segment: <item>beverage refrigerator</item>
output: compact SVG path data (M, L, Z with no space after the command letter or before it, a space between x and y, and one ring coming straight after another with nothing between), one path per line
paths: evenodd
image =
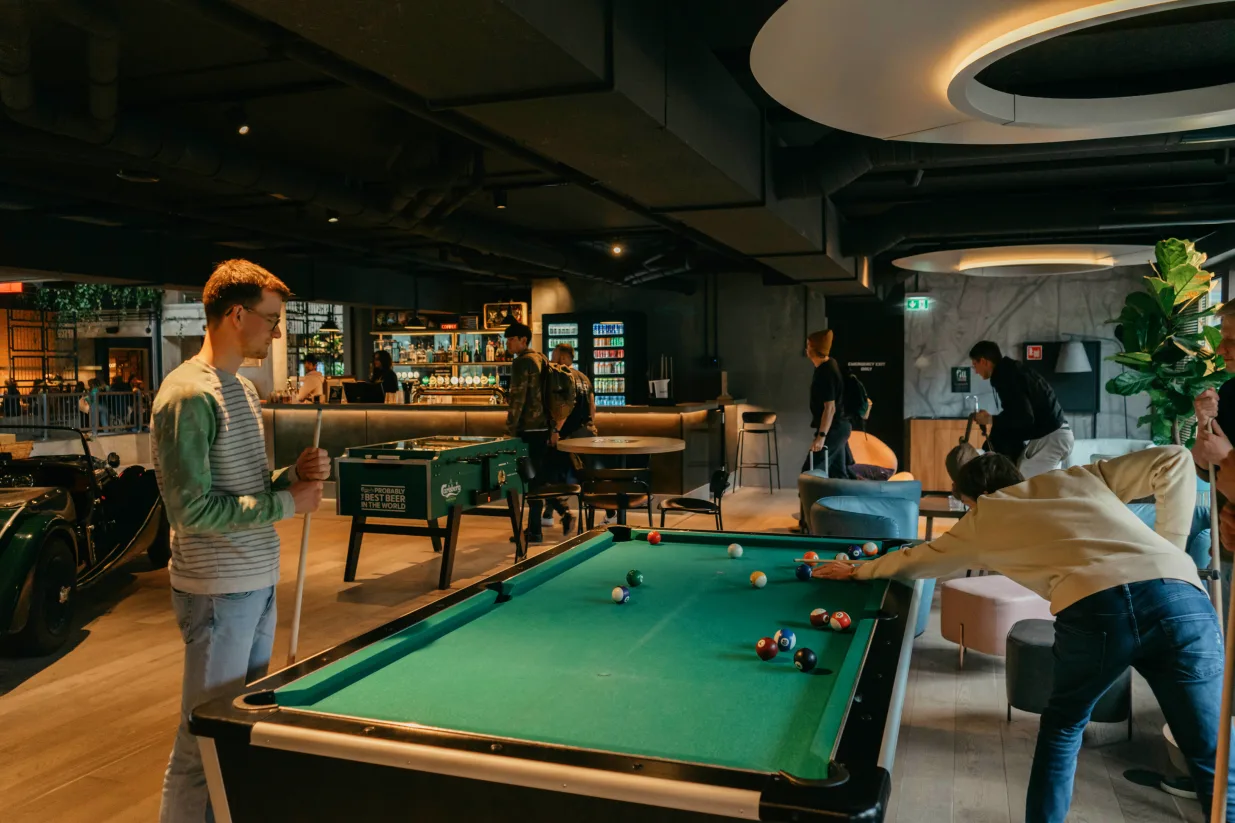
M568 343L575 349L575 366L592 380L597 408L646 404L648 396L647 345L646 316L636 312L583 312L542 315L543 351L548 357L560 343Z

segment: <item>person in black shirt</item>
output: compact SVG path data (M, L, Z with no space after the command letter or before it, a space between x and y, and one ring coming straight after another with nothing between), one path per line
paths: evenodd
M981 341L973 346L969 354L974 371L981 377L990 381L998 397L1003 411L996 416L982 410L976 413L974 422L990 427L987 448L1011 458L1026 479L1058 468L1073 449L1074 437L1053 389L1041 375L1026 368L1017 360L1003 356L997 344L990 341Z
M393 369L393 362L390 353L385 350L374 351L373 366L373 371L369 382L382 386L386 404L394 401L391 396L397 396L399 389L399 382L396 374Z
M828 476L834 478L849 478L847 445L852 429L843 404L844 382L838 363L830 355L833 339L832 330L812 333L806 340L806 354L815 367L810 389L811 426L814 436L810 451L816 455L826 447ZM802 471L809 471L812 461L809 454L803 464Z

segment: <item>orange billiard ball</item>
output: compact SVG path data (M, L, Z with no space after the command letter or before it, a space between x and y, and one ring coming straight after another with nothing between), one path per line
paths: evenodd
M659 532L653 531L648 533L647 537L647 541L651 544L655 545L660 543L662 538Z

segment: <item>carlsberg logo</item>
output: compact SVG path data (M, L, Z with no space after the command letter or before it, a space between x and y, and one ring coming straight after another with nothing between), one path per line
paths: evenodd
M444 484L440 487L440 493L445 500L450 501L456 498L462 492L462 486L456 481L452 481Z

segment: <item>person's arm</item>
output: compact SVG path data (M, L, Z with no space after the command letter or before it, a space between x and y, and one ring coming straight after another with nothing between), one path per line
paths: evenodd
M154 408L153 422L155 446L158 452L163 501L171 525L179 534L192 535L224 534L272 524L295 515L295 499L284 487L291 484L286 470L277 478L281 489L241 496L213 491L210 461L211 445L216 436L216 423L212 401L202 394L172 395Z
M524 363L517 359L511 367L511 379L507 397L508 407L506 423L506 433L510 436L517 436L517 426L521 418L526 401L528 372Z
M1181 446L1164 446L1146 449L1126 455L1075 468L1069 471L1086 471L1098 478L1124 503L1151 496L1155 498L1156 516L1154 531L1181 549L1185 547L1190 530L1195 505L1196 485L1190 453Z
M956 573L963 570L985 568L979 557L981 545L977 539L978 523L978 514L975 509L959 520L950 530L933 541L891 552L876 559L856 564L852 578L859 580L896 578L905 579L931 578Z
M311 380L310 375L306 375L298 392L296 399L298 403L303 403L314 394L315 383Z

